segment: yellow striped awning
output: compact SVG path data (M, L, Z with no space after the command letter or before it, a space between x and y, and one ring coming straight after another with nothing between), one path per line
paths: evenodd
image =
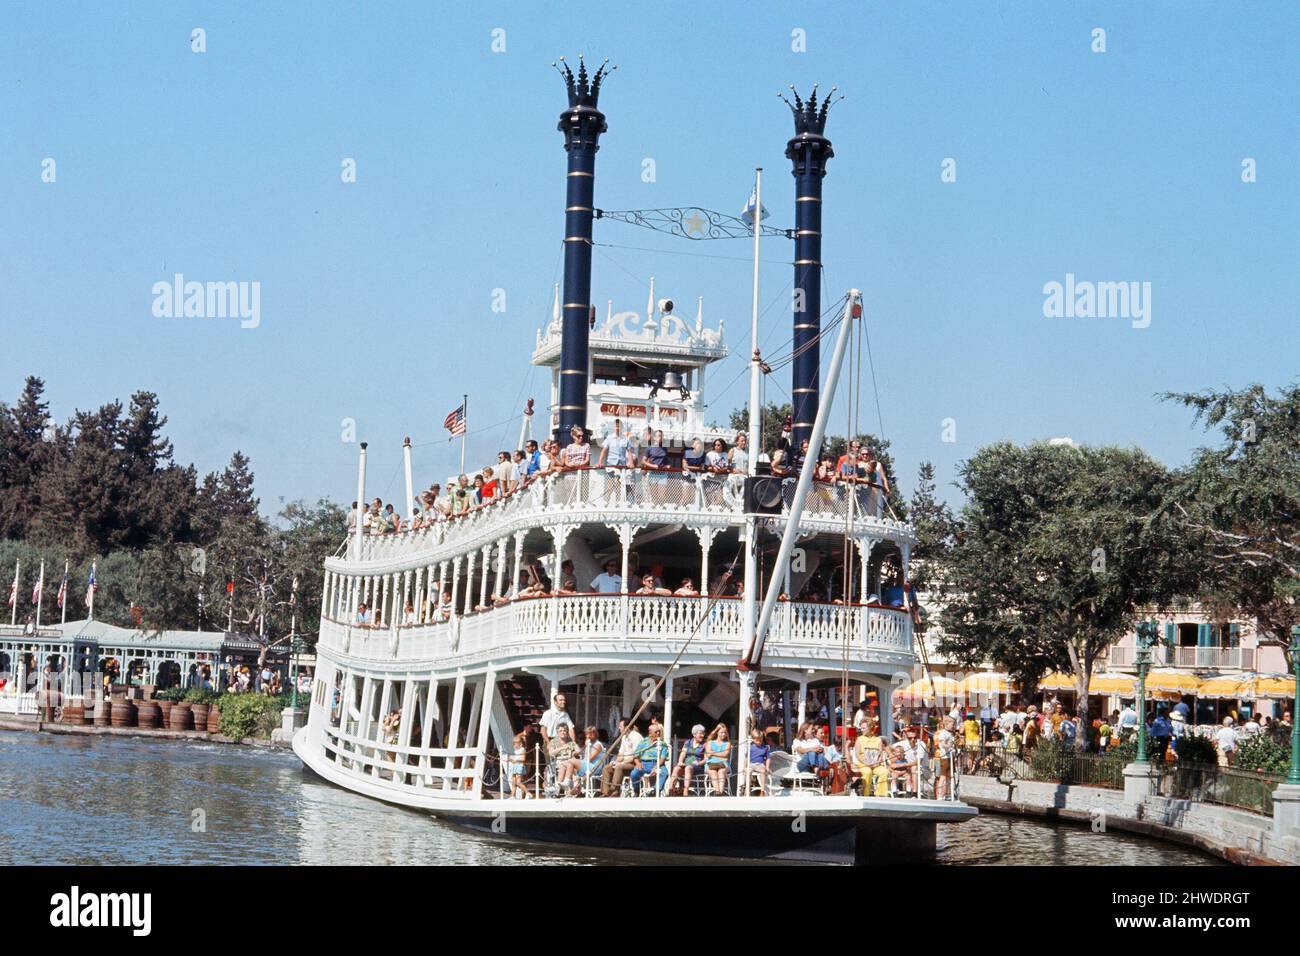
M1101 673L1093 676L1090 682L1090 693L1101 694L1109 694L1132 695L1136 688L1136 678L1130 675L1114 673Z
M1201 682L1195 675L1185 671L1174 669L1159 668L1150 670L1146 679L1146 688L1151 691L1175 692L1185 694L1194 694L1198 692Z
M1073 690L1075 687L1075 680L1073 675L1055 672L1044 676L1040 681L1038 685L1040 689L1067 690Z
M1203 682L1197 692L1198 697L1217 699L1239 699L1243 688L1247 682L1242 675L1219 675L1208 679Z
M1016 692L1019 688L1006 673L971 673L960 684L961 689L968 694L1003 695Z
M1294 697L1296 688L1295 676L1287 675L1268 675L1250 674L1242 683L1240 697L1244 699L1290 699Z
M902 688L893 695L895 700L933 702L937 696L950 699L959 699L962 694L962 684L954 679L942 676L935 676L931 678L922 678Z

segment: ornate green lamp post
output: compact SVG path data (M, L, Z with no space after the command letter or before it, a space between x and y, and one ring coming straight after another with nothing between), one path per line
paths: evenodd
M1291 660L1293 673L1296 677L1296 688L1293 701L1292 716L1291 763L1285 780L1286 784L1300 785L1300 625L1294 625L1291 631Z
M1151 649L1157 639L1158 627L1156 621L1146 621L1138 624L1136 661L1138 677L1137 702L1138 720L1138 738L1135 762L1139 764L1149 764L1146 746L1147 740L1145 712L1145 683L1151 660Z

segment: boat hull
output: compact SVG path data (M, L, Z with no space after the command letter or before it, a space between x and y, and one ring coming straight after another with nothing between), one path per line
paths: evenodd
M763 797L583 798L520 800L440 796L437 789L415 795L344 771L330 760L313 758L306 752L304 733L295 736L295 750L307 768L328 782L388 803L429 812L441 821L499 840L532 841L583 847L756 860L871 865L918 864L934 859L937 823L967 821L978 812L961 802L804 794Z

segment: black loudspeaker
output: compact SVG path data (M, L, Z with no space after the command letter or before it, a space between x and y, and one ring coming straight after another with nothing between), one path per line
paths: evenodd
M771 476L755 476L746 478L744 489L744 507L746 513L763 514L780 514L783 509L783 479Z

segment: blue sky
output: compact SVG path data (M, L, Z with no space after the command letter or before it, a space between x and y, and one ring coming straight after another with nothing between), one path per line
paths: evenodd
M401 436L416 441L416 483L449 473L458 457L440 422L470 392L473 460L512 444L523 396L548 397L546 375L526 362L559 275L565 160L556 120L566 101L551 61L581 52L619 64L600 101L610 123L597 163L596 204L612 210L694 204L737 213L761 164L772 225L793 223L793 181L783 151L792 123L776 92L837 84L846 95L827 125L836 150L825 185L824 255L830 301L851 285L864 290L880 398L859 409L891 439L906 489L920 460L934 460L943 484L980 444L1068 435L1080 442L1136 444L1174 465L1203 440L1184 410L1156 401L1160 391L1292 382L1300 349L1300 204L1297 118L1300 6L1279 3L857 3L163 4L6 5L0 18L0 394L12 402L26 373L44 377L58 418L142 388L160 393L178 459L211 471L237 447L251 457L264 507L275 511L281 498L353 497L356 448L339 440L345 417L371 445L373 493L400 499ZM709 325L723 317L734 355L710 375L712 418L744 403L749 304L747 242L698 245L609 222L597 223L593 301L642 310L649 278L690 311L701 294ZM262 283L261 324L154 317L151 287L180 271L189 279ZM1082 280L1151 282L1151 323L1043 317L1043 286L1070 273ZM766 243L764 337L770 353L790 339L788 244ZM207 52L190 52L192 28L206 29ZM340 162L356 159L357 183L341 182ZM956 159L957 182L940 182L941 162ZM507 290L507 312L490 311L494 288ZM1243 159L1256 160L1257 182L1242 183ZM505 29L506 52L491 52L493 29ZM44 159L56 160L57 181L41 182ZM656 182L641 181L644 158L656 160ZM766 397L785 400L788 369ZM1091 51L1096 27L1106 29L1106 52ZM806 52L792 51L793 30L805 31ZM956 442L942 441L946 418L956 420Z

